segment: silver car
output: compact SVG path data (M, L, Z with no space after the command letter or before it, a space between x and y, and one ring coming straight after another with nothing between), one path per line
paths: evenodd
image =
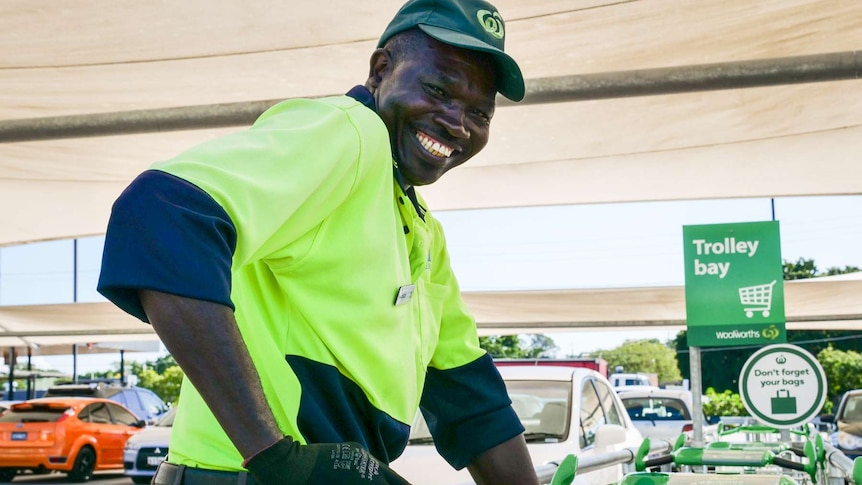
M621 388L618 392L629 416L644 437L648 437L654 440L659 439L674 443L681 434L690 435L693 429L692 412L692 396L691 391L653 388L628 390Z
M155 425L148 427L132 436L126 443L124 450L124 474L132 479L135 483L144 484L150 483L158 466L167 456L170 437L176 411L176 407L169 410Z

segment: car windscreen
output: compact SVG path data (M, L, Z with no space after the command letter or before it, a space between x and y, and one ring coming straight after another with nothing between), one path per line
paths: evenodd
M155 425L161 427L172 427L174 422L174 418L176 414L176 408L173 408L167 412Z
M541 441L548 440L564 439L570 427L571 407L571 381L561 381L511 380L505 382L507 389L512 400L512 406L525 428L524 437L529 441L537 440Z
M623 396L622 400L628 414L633 421L659 421L690 420L691 417L687 407L683 401L679 399L667 397L627 397Z
M512 406L525 428L525 436L529 435L539 439L564 439L569 426L569 418L571 414L571 383L567 381L540 381L530 380L516 381L505 381L505 384L512 402ZM410 444L428 443L432 442L430 431L422 415L418 413L411 428L410 439Z
M64 415L68 407L53 405L28 405L15 405L0 416L0 422L13 423L48 422L56 422Z
M852 395L848 396L839 416L837 417L838 421L849 423L855 423L859 422L862 423L862 394Z

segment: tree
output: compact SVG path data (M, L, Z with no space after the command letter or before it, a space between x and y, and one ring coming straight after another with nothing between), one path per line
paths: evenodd
M179 393L184 374L178 365L174 365L166 368L160 375L154 368L148 368L143 370L138 374L139 380L139 386L152 390L166 402L176 405L179 395Z
M549 357L552 352L557 348L554 342L551 338L541 334L533 334L528 336L514 335L479 337L480 347L485 350L494 358L538 358Z
M682 377L679 371L677 360L674 350L669 346L662 343L657 339L643 339L639 340L627 340L619 346L610 350L601 350L590 353L590 356L605 359L608 363L608 368L613 369L620 365L628 372L656 373L660 382L666 382L679 381Z
M814 260L812 259L799 258L796 262L783 261L784 280L788 280L805 279L815 277L817 274L817 269Z
M827 383L827 404L836 404L847 390L862 388L862 356L859 352L838 350L829 346L818 353L817 358L824 370Z
M827 269L825 273L820 273L813 259L800 258L795 262L783 261L784 280L806 279L821 276L828 276L856 272L860 270L857 266L846 266L842 268L838 267L831 267Z
M718 393L728 390L738 392L738 381L739 375L745 362L759 347L755 346L726 348L718 347L701 349L701 368L702 388L713 387ZM819 352L829 347L846 351L859 351L862 344L862 336L857 331L789 330L787 334L788 343L800 346L815 356L819 356ZM690 378L690 361L689 357L686 331L680 331L672 343L677 352L677 358L680 371L685 378Z
M153 369L158 374L163 374L168 368L178 365L172 355L168 354L168 355L160 357L153 361L149 361L142 363L135 361L132 362L130 368L132 374L140 375L141 372L145 369Z
M703 402L703 414L706 416L748 416L749 414L742 402L740 395L727 390L720 393L716 392L714 388L708 387L705 393L706 398Z

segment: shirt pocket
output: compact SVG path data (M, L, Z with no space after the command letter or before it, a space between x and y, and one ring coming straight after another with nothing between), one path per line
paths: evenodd
M444 305L450 290L449 286L430 282L423 278L418 281L419 311L419 327L422 362L423 368L427 366L433 356L438 343L444 309Z

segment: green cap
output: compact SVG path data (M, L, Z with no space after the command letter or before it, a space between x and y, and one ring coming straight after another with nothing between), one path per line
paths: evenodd
M481 0L409 0L397 13L382 35L377 46L382 47L394 34L416 27L434 39L453 46L484 52L491 54L496 67L496 78L498 90L505 97L516 102L523 99L525 92L523 76L517 63L504 52L505 26L503 19L492 4Z

